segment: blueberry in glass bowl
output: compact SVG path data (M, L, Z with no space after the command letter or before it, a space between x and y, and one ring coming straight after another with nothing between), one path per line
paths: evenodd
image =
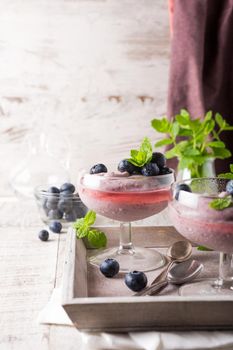
M81 200L78 193L77 193L74 185L70 183L66 183L59 186L54 185L52 186L42 185L35 188L34 194L39 211L40 215L42 221L48 225L52 222L56 221L61 223L63 227L67 225L72 222L76 221L76 219L84 217L88 210L88 209L85 205Z

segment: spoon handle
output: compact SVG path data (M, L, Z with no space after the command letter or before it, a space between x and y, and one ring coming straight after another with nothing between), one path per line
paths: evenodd
M165 280L159 282L159 283L152 285L146 288L141 291L134 294L134 296L140 296L151 295L155 294L164 288L168 285L168 283L167 279L163 279Z
M157 277L152 281L151 286L160 282L161 281L166 280L168 272L173 265L176 261L177 260L173 260L171 261L167 264L167 265Z
M150 291L154 293L155 291L159 291L165 288L168 282L167 281L167 276L168 272L173 265L176 261L177 260L171 260L167 265L162 271L152 282L150 286L145 288L141 291L134 294L136 296L140 296L151 295L153 294L148 294ZM158 289L157 287L158 285Z

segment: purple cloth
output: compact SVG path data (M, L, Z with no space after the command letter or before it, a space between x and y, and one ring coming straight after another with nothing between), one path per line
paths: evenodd
M203 116L209 110L222 114L230 124L233 124L233 0L175 0L174 13L174 30L172 42L168 105L168 116L171 117L178 113L181 108L186 108L195 117ZM229 171L229 164L233 162L233 157L225 160L216 162L216 167L217 171ZM233 133L231 131L222 133L222 138L233 154Z

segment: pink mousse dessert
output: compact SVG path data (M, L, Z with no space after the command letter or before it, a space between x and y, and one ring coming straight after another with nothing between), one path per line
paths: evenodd
M105 172L107 173L91 174L86 173L82 175L79 182L79 194L81 199L87 207L94 210L99 214L109 218L123 222L129 222L146 218L158 213L167 207L168 201L171 200L171 186L174 176L173 172L163 175L151 176L147 177L142 175L130 175L127 173L116 173Z
M201 178L181 182L175 185L175 196L173 200L169 205L169 214L173 224L180 234L189 240L199 245L203 245L211 249L222 252L233 254L233 207L232 205L222 210L218 210L210 207L210 203L215 199L224 197L228 193L224 193L228 179L212 178ZM181 185L180 189L184 185L188 185L192 192L187 191L187 188L184 187L185 190L176 190Z

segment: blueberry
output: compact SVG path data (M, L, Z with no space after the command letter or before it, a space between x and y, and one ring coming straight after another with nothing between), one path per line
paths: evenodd
M77 216L77 215L75 210L70 211L72 212L68 212L64 213L64 220L65 220L69 222L74 222L76 220Z
M134 271L127 273L125 276L125 283L129 289L136 292L140 291L146 287L147 283L147 278L145 274L145 273L138 271Z
M57 187L53 186L49 188L47 192L50 193L55 193L59 194L60 192L60 191Z
M114 259L110 258L108 258L101 263L100 268L101 273L106 277L111 278L115 276L119 271L120 266L119 265L118 261Z
M151 161L152 163L156 163L158 166L159 167L164 167L166 163L166 159L164 155L162 153L158 152L153 152Z
M175 193L175 199L178 200L179 198L179 193L181 190L184 191L188 192L192 192L191 188L186 184L182 183L184 184L180 184L176 186Z
M59 199L58 197L52 197L52 196L48 198L46 204L46 208L50 210L53 209L53 210L57 209L57 206Z
M158 175L160 171L159 168L156 163L149 163L145 165L144 165L142 169L141 170L142 175L147 176L154 176Z
M43 241L47 241L49 237L49 232L46 230L41 230L38 235L39 239Z
M169 167L164 166L166 167L160 167L159 175L165 175L173 172L172 171Z
M63 216L63 212L58 209L51 209L48 213L48 217L51 219L61 219Z
M76 214L76 218L81 218L85 216L88 211L88 208L80 201L75 201L73 205L73 208Z
M61 212L65 212L67 213L71 211L73 207L73 203L72 199L61 198L58 203L58 208Z
M90 170L90 174L104 173L107 172L107 167L103 164L97 164L93 166Z
M140 168L131 163L126 159L124 159L120 161L118 165L118 171L123 172L128 172L130 174L136 174L140 173Z
M73 184L69 183L65 183L61 186L60 190L61 194L63 191L66 191L70 193L74 193L75 191L75 186Z
M49 225L49 230L55 233L60 233L62 229L62 224L58 221L52 221Z
M73 198L73 196L74 194L67 190L65 190L61 192L60 195L60 196L65 198L70 197L68 198Z
M233 195L233 180L229 180L231 181L228 181L226 186L226 190L229 194Z

